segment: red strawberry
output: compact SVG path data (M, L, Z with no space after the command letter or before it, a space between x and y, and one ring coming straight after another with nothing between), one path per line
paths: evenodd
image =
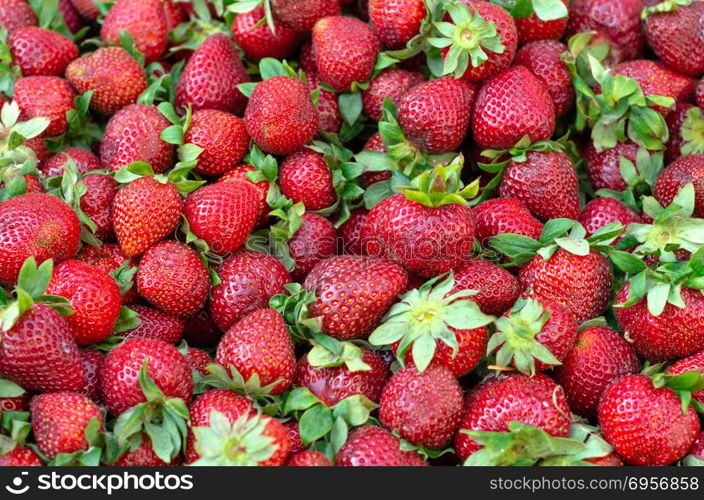
M81 349L80 354L82 361L86 382L84 388L79 392L97 404L101 404L100 385L100 380L102 372L102 368L105 356L101 351L90 349Z
M185 321L181 318L160 311L147 306L137 305L131 305L129 308L136 313L139 324L137 327L126 331L122 334L127 338L146 339L157 340L171 344L175 344L179 342L184 334L185 326Z
M174 150L172 145L161 140L161 132L171 125L156 107L138 104L132 104L121 109L110 118L106 128L104 138L100 145L100 156L102 169L109 171L116 171L137 161L148 162L156 173L163 173L173 165Z
M64 169L69 160L73 161L79 174L84 175L91 171L100 169L100 160L91 152L82 148L72 147L55 154L46 161L41 163L40 169L44 176L51 177L64 174Z
M673 200L681 188L688 183L693 183L695 192L695 202L694 217L704 217L704 154L694 154L686 156L680 158L668 166L660 175L655 185L654 194L656 199L664 206L668 206Z
M613 75L622 75L634 79L640 86L643 92L647 96L661 96L672 97L675 101L680 100L684 97L686 99L693 91L695 83L693 79L688 83L686 78L682 80L683 76L653 61L647 60L634 60L621 63L613 69ZM669 112L669 110L660 106L650 106L665 117ZM674 82L679 83L674 86Z
M599 403L598 414L603 436L627 464L645 466L666 465L684 457L700 433L699 417L693 408L687 407L685 411L678 395L666 386L655 385L652 379L645 375L628 375L608 386Z
M319 466L320 467L325 467L332 466L332 464L326 456L319 452L313 451L303 451L290 456L286 465L290 467L294 466L313 467Z
M118 0L110 9L104 19L101 29L101 38L106 45L120 45L119 32L124 30L131 36L134 41L135 46L144 56L147 64L158 60L164 52L167 46L167 30L165 14L160 0Z
M205 241L211 250L216 253L222 255L232 252L241 247L252 230L258 215L258 193L251 183L239 182L220 182L214 184L201 187L188 196L184 206L183 213L189 225L189 230L196 236Z
M323 159L323 155L306 148L302 148L286 157L281 164L279 172L279 183L282 194L295 203L302 202L307 210L316 211L328 208L336 202L336 195L333 183L333 175L328 166Z
M336 457L336 465L356 467L363 466L424 466L428 464L414 451L402 451L400 439L394 436L383 428L367 425L353 429L345 443L339 451Z
M638 150L638 145L630 141L626 142L620 142L613 148L607 149L602 152L597 152L593 142L589 143L584 153L585 164L590 183L595 190L604 189L608 189L616 191L624 191L627 187L626 181L624 181L620 172L620 166L621 156L635 164Z
M182 243L173 241L158 242L146 251L140 261L136 277L137 288L140 295L161 311L170 314L181 317L193 314L203 307L210 289L210 278L208 270L196 252L188 246Z
M518 422L537 427L556 437L565 437L569 434L571 418L563 390L548 377L540 373L532 377L517 373L502 375L489 377L470 391L465 400L465 414L454 442L455 451L460 460L464 460L483 447L461 430L505 432L511 422Z
M43 466L44 464L39 456L30 448L24 446L16 445L13 449L1 455L0 456L0 467L7 467L11 466L18 467Z
M475 258L470 258L454 271L455 282L452 293L464 290L475 290L480 293L466 298L476 303L484 314L499 315L510 309L517 299L520 293L520 289L518 281L513 275L503 268L491 262Z
M249 183L256 188L258 199L257 205L258 209L258 213L254 227L256 228L265 225L269 218L269 213L271 209L267 202L267 200L270 184L268 180L264 179L255 183L248 178L248 174L257 170L253 165L243 163L230 170L221 177L217 182L242 182Z
M698 153L696 154L704 153L704 137L699 130L704 130L704 120L701 119L701 110L686 102L678 102L666 118L669 134L665 159L668 162L673 162L681 156L683 156L683 149L687 154ZM687 134L687 139L683 136Z
M148 375L166 397L177 397L189 403L193 390L193 381L188 361L176 348L164 342L142 339L128 339L111 351L105 359L101 381L101 391L103 400L109 411L116 416L146 400L139 383L139 372L146 360Z
M176 87L176 106L182 113L189 104L195 111L205 109L214 109L231 113L240 114L245 109L246 97L235 88L239 84L250 80L244 68L236 47L225 34L215 34L206 39L191 56Z
M681 359L673 364L667 371L667 375L680 375L687 372L696 371L700 373L704 370L704 350L688 357ZM704 402L704 389L691 394L693 398L701 403Z
M422 0L370 0L368 8L370 22L376 29L383 44L388 48L394 50L403 49L409 40L420 32L421 23L425 18L427 14L426 6Z
M144 177L136 179L120 189L114 199L112 209L114 230L121 248L128 257L140 255L155 243L163 239L174 230L179 222L182 205L179 193L175 186L169 182L163 184L150 177Z
M307 355L302 356L298 362L294 383L296 386L308 388L311 392L327 406L332 407L344 399L359 394L363 395L373 402L379 401L385 385L390 375L388 367L377 353L368 349L359 347L362 351L361 361L370 367L370 370L364 370L354 371L344 364L332 367L315 367L310 364Z
M184 137L184 142L194 144L202 148L194 171L202 175L211 176L218 176L232 169L239 164L248 150L249 140L243 119L220 110L207 110L197 111L193 114L190 125Z
M38 75L51 76L61 76L69 63L78 57L78 48L71 40L60 34L47 29L32 26L28 26L11 31L7 41L12 57L12 62L22 70L22 75L26 77Z
M320 132L338 133L342 124L342 117L340 113L338 100L340 95L325 89L322 83L317 75L314 71L306 72L306 77L309 89L311 93L317 90L319 91L317 109L319 120L319 128Z
M16 29L28 26L38 26L37 18L34 12L26 0L0 0L0 24L10 32Z
M553 101L556 117L561 117L568 113L574 104L575 94L569 69L561 59L561 55L568 50L567 46L557 40L544 40L528 43L518 50L514 63L528 68L545 85Z
M504 149L513 147L522 137L528 135L532 142L548 139L552 135L555 125L555 113L551 96L541 81L524 66L514 66L486 80L477 95L472 116L472 128L475 140L480 147L488 149Z
M301 81L290 77L277 76L257 84L247 105L245 113L245 120L247 132L257 145L266 152L277 155L283 155L291 153L303 146L318 132L318 115L311 99L307 85Z
M642 223L642 218L620 201L613 198L604 197L594 199L587 204L582 211L578 220L585 228L587 232L587 237L591 236L605 226L614 222L620 222L624 228L633 223Z
M281 314L271 309L261 309L251 313L232 326L222 338L218 345L216 357L217 362L230 371L233 367L246 381L257 374L262 388L274 383L269 394L280 394L293 383L296 361L291 339Z
M95 247L88 245L84 245L76 257L76 259L85 262L98 268L111 275L124 263L130 259L127 257L117 244L108 243L99 247Z
M317 21L312 32L313 48L315 55L317 72L322 81L334 89L340 91L348 91L354 82L361 83L368 81L372 75L376 61L377 56L381 49L381 42L376 31L356 18L340 16L328 16Z
M50 119L50 123L44 132L48 136L62 135L67 129L68 125L66 117L66 112L74 108L74 100L75 94L66 80L53 76L30 76L16 80L14 91L14 99L21 111L20 120L28 120L35 117L45 117Z
M401 292L405 290L408 277L402 267L390 260L365 257L340 256L329 258L319 262L307 276L304 284L305 290L316 293L317 299L309 308L311 317L322 316L322 332L341 340L364 338L375 328Z
M58 0L58 10L62 15L66 25L73 34L77 33L82 28L85 26L85 22L70 0Z
M97 18L99 14L99 11L93 0L70 0L73 5L82 17L88 20L93 20Z
M39 264L52 258L56 264L75 256L78 250L80 238L80 224L77 216L70 206L58 198L45 194L32 193L17 196L0 203L0 284L11 285L16 282L21 267L27 258L34 257Z
M252 250L239 250L227 258L215 271L222 282L212 288L209 309L216 324L224 332L248 314L258 309L267 308L270 297L284 292L284 285L290 282L290 276L283 263L270 255Z
M307 2L301 2L297 0L272 0L272 7L276 17L278 19L287 26L299 32L306 33L311 31L316 21L322 17L340 14L340 4L338 0L311 0Z
M363 244L361 240L361 232L369 211L363 208L358 208L351 211L349 218L341 225L337 228L338 244L338 254L343 255L364 255Z
M86 397L80 394L69 392L57 392L35 396L30 403L30 409L32 421L32 428L37 445L42 454L51 460L61 453L71 453L87 450L90 445L85 436L85 430L94 418L99 421L99 431L103 427L103 417L99 407Z
M112 176L99 174L87 175L83 180L86 187L86 192L81 198L80 205L81 209L88 218L95 223L96 227L95 236L102 240L114 240L114 236L112 220L112 203L117 193L117 188L118 184Z
M399 68L400 69L388 69L383 71L371 81L369 87L362 92L364 112L370 118L375 121L380 121L382 114L382 106L386 98L389 98L397 107L403 94L414 86L425 82L423 76L419 73L407 71Z
M155 454L151 440L146 434L142 436L142 440L137 448L133 450L128 450L116 461L111 465L118 467L154 467L173 466L180 465L181 461L178 457L169 463L162 460Z
M192 370L198 372L202 375L208 375L209 373L207 369L209 365L214 363L214 361L210 355L204 351L200 349L189 347L188 354L188 360Z
M482 243L492 236L509 233L523 235L538 240L543 230L543 225L531 213L524 202L515 198L496 198L479 203L473 210L476 226L475 236Z
M315 57L313 51L312 40L308 40L308 41L304 43L299 52L299 62L301 69L307 74L305 75L315 74L317 71L315 64Z
M124 49L120 47L105 47L86 54L72 62L66 70L66 77L69 82L79 93L83 94L92 90L93 94L90 104L91 109L102 114L110 115L131 104L136 103L138 97L147 87L147 80L144 70L136 60Z
M330 221L319 215L306 211L302 216L302 225L288 241L289 252L295 266L291 273L294 280L302 281L319 262L335 254L337 246L337 234L334 226Z
M305 450L305 446L303 444L301 440L298 423L295 419L283 423L282 425L285 427L288 432L289 436L290 450L291 455L298 453Z
M268 57L278 59L287 58L297 47L303 39L303 35L274 19L275 34L265 21L265 14L264 7L260 6L248 12L238 14L232 22L232 29L233 37L238 46L241 47L247 57L256 60Z
M449 76L420 84L412 88L401 97L398 107L398 121L407 139L423 152L435 154L449 152L457 149L465 138L470 120L470 113L475 99L475 90L473 86L453 77Z
M113 278L102 270L77 260L68 260L56 266L47 290L48 294L61 296L67 298L73 307L74 313L66 318L73 337L78 345L83 346L98 343L104 340L113 333L116 321L120 313L121 301L120 289Z
M545 40L557 40L561 39L567 27L568 20L567 9L569 7L568 0L561 0L565 7L565 17L547 21L540 20L535 12L526 18L514 18L518 32L518 36L520 44L527 44L531 42Z
M204 309L195 314L188 317L185 321L185 327L184 338L190 345L194 345L200 347L215 347L222 333L216 324L207 308Z

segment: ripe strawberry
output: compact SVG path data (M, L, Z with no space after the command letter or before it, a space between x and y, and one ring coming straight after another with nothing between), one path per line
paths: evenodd
M407 275L401 266L390 260L367 257L339 256L326 259L318 263L308 275L303 286L308 292L315 292L317 300L308 307L311 317L322 316L322 329L324 333L340 340L346 340L366 337L379 323L381 319L395 301L397 296L406 289Z
M65 319L74 339L79 346L89 345L101 342L113 333L116 321L120 313L121 301L120 289L114 279L102 270L77 260L67 260L56 266L47 290L50 295L57 295L67 298L75 311Z
M105 47L86 54L69 64L66 70L66 77L69 82L78 93L83 94L92 90L93 94L90 104L92 110L102 114L111 115L128 105L136 103L138 97L147 87L147 80L144 70L136 60L124 49L120 47Z
M688 183L693 183L695 192L695 202L694 217L704 217L704 154L694 154L682 157L671 164L661 173L655 185L654 194L656 199L664 206L670 205L681 188Z
M704 351L702 351L680 360L674 363L667 371L667 375L679 375L687 372L696 371L700 373L704 370ZM693 399L701 403L704 402L704 390L700 390L692 394Z
M456 150L462 143L466 135L470 119L470 114L475 98L475 88L462 80L449 76L420 84L412 88L401 97L398 108L398 118L399 124L408 140L423 152L438 154Z
M201 187L189 195L184 205L183 213L189 225L189 230L196 236L205 241L210 249L217 254L223 255L234 251L241 247L252 230L258 215L258 192L250 183L240 182L221 182Z
M218 176L236 167L241 161L248 150L249 140L244 122L241 118L222 111L210 109L197 111L193 114L190 125L184 137L184 142L194 144L202 148L194 171L204 176Z
M327 258L335 255L337 244L337 234L334 226L330 221L319 215L305 211L301 218L302 222L301 226L288 241L289 253L294 262L294 268L291 272L292 278L297 281L303 281L310 272L318 263Z
M71 33L75 34L76 33L85 26L85 20L83 19L70 0L58 0L58 10L63 17L65 23Z
M315 56L317 72L322 81L334 89L342 92L350 90L353 82L362 83L368 81L372 75L376 61L377 56L381 49L381 42L376 31L356 18L340 16L328 16L317 21L312 31L313 49Z
M44 464L41 459L31 448L24 446L16 445L13 449L1 455L0 456L0 467L8 467L12 466L17 467L43 466Z
M93 0L70 0L73 5L80 15L87 20L93 20L97 18L99 14L99 11Z
M677 394L663 383L655 384L651 378L645 375L628 375L613 383L605 390L599 404L598 415L603 435L625 462L634 465L652 466L669 464L683 457L688 451L700 432L699 418L693 408L684 407Z
M625 375L638 372L641 366L634 349L620 334L606 327L596 326L584 330L579 333L573 348L567 355L560 366L556 367L554 371L556 380L564 389L571 410L584 418L596 418L598 403L604 391L609 384Z
M700 28L704 21L704 4L697 1L691 2L675 2L646 9L644 13L645 17L644 31L648 44L662 62L681 73L693 76L700 76L704 71L704 37Z
M342 118L339 108L339 94L325 89L317 74L313 71L306 72L306 79L310 93L319 90L317 108L319 119L319 132L338 133L342 125Z
M292 153L307 143L318 131L318 115L311 99L307 85L301 81L290 77L282 76L277 76L257 84L246 107L245 114L245 121L248 134L261 149L268 153L276 155L283 155Z
M184 338L190 346L207 347L215 347L222 333L216 324L207 308L205 308L195 314L190 316L185 319L185 327Z
M127 338L157 340L171 344L175 344L179 342L184 334L185 326L185 322L182 318L162 312L156 309L146 306L134 304L128 307L136 313L139 324L137 327L126 331L122 334Z
M225 34L215 34L206 39L191 56L176 87L176 106L182 113L189 104L194 111L206 109L213 109L237 114L241 114L245 107L247 101L245 96L235 88L239 84L249 81L249 77L246 72L235 46Z
M140 295L162 312L176 316L182 317L195 313L204 306L210 289L210 278L208 270L196 252L185 244L174 241L165 241L157 243L146 251L140 261L136 277L137 288Z
M595 190L604 189L608 189L616 191L623 191L628 187L622 176L620 170L620 166L621 156L635 164L639 147L638 145L630 141L625 142L620 142L613 148L607 149L602 152L598 152L592 141L588 144L584 152L585 166L591 185Z
M156 173L163 173L173 165L174 150L172 145L165 142L160 138L162 131L171 125L156 107L138 104L132 104L121 109L112 116L108 122L103 140L100 145L100 156L102 169L109 171L116 171L137 161L148 162Z
M128 339L111 351L105 359L101 381L102 398L111 414L117 416L136 405L147 400L139 384L139 372L146 362L148 375L166 397L177 397L188 403L193 393L193 381L188 361L176 348L164 342L142 339Z
M126 261L130 261L130 264L134 264L129 257L127 257L117 244L109 243L99 247L95 247L88 245L84 245L76 257L76 259L87 263L98 268L111 275ZM122 298L124 302L127 296Z
M14 90L14 99L21 111L20 119L24 121L36 117L45 117L52 120L44 132L48 136L62 135L67 129L68 125L66 117L66 112L74 108L74 100L75 94L66 80L53 76L31 76L17 79Z
M565 437L569 434L571 418L563 390L544 374L537 374L532 378L517 372L506 375L491 376L472 389L467 396L465 402L465 413L460 426L460 431L455 435L454 444L455 451L460 460L465 460L483 446L461 431L506 431L511 422L518 422L537 427L556 437Z
M118 184L112 176L99 174L87 175L83 180L86 187L86 193L81 197L80 208L84 213L96 226L96 230L94 234L98 239L105 240L114 240L114 235L112 221L112 203L117 193L117 188Z
M155 453L149 435L142 435L142 440L137 448L133 450L128 450L116 461L111 465L119 467L152 467L175 466L182 464L180 458L178 457L168 463L158 457Z
M294 466L313 467L319 466L320 467L328 467L333 465L326 456L319 452L313 451L303 451L292 455L291 455L286 465L290 467Z
M466 298L476 303L484 314L495 315L500 315L509 310L518 298L520 291L518 280L508 271L494 263L476 258L470 258L454 271L455 284L451 292L458 292L464 290L475 290L479 292L475 295Z
M234 40L248 58L258 60L264 58L284 59L294 52L303 39L303 34L299 33L280 22L275 18L273 22L275 34L265 21L265 13L263 5L248 12L238 14L232 22L232 31Z
M101 351L92 349L80 349L80 354L84 370L86 384L80 393L88 398L97 404L101 404L100 381L105 356Z
M32 26L28 26L11 31L7 41L12 57L12 62L20 68L23 76L62 76L69 63L78 57L78 48L71 40L60 34L47 29Z
M10 32L16 29L28 26L38 26L37 18L34 12L26 0L0 0L0 24Z
M90 445L85 435L85 430L93 419L98 419L100 431L103 426L103 417L99 407L93 402L83 395L71 392L57 392L38 395L31 399L30 408L32 423L32 428L37 445L42 454L51 460L61 453L71 453L87 450Z
M399 68L384 70L371 81L369 87L362 92L364 113L370 118L375 121L379 121L382 116L382 106L386 98L389 98L397 107L401 98L406 92L416 85L423 83L425 80L420 73L412 72Z
M45 177L51 177L59 175L63 175L65 167L69 160L73 161L79 174L83 175L94 170L100 170L100 160L91 152L81 148L71 147L53 155L52 157L40 164L40 170Z
M613 69L613 75L622 75L635 80L639 84L645 96L661 96L672 97L675 101L687 99L694 91L695 80L687 78L653 61L647 60L634 60L621 63ZM650 106L664 116L668 114L670 110L660 106Z
M524 66L514 66L486 80L477 94L472 117L472 128L475 140L480 147L487 149L504 149L513 147L522 137L528 135L532 142L548 139L552 135L555 125L555 113L551 96L541 81Z
M574 104L575 94L570 72L560 55L569 50L567 46L557 40L544 40L528 43L519 49L513 64L526 66L547 88L553 102L556 117L561 117L568 113Z
M341 225L337 228L338 246L338 254L343 255L364 255L363 245L361 239L361 232L369 211L363 208L358 208L351 211L349 218Z
M605 197L601 198L595 198L586 205L579 216L579 222L583 225L587 232L587 237L591 236L605 226L614 222L620 222L624 228L633 223L642 223L642 218L620 201L613 198Z
M336 466L349 466L353 467L366 466L424 466L428 464L414 451L402 451L400 439L394 436L384 428L368 425L354 429L350 434L347 440L337 454L336 461Z
M303 3L296 0L272 0L272 7L276 17L278 19L287 26L299 32L306 33L311 31L316 21L322 17L336 15L340 14L340 4L338 0L314 0Z
M0 284L9 285L16 283L21 266L27 258L34 257L39 264L51 258L56 264L76 256L80 240L80 223L74 211L63 201L56 197L45 194L32 193L17 196L0 203Z
M262 252L242 249L232 254L215 270L221 282L212 288L209 308L213 320L221 330L225 331L248 314L258 309L267 308L270 297L284 292L284 285L290 282L290 276L283 263L270 255Z
M200 349L189 347L188 354L188 360L192 370L198 372L202 375L208 375L209 373L207 369L208 365L215 363L210 355L204 351Z
M120 45L119 33L123 30L127 31L134 41L135 46L144 56L146 64L157 61L164 52L167 46L167 30L165 14L160 0L118 0L110 9L104 19L101 29L101 38L106 45Z
M501 234L511 233L526 236L538 240L543 230L543 224L535 218L522 200L514 198L497 198L483 201L473 209L476 227L475 236L482 244L489 238Z
M295 203L302 202L308 211L318 211L332 206L336 200L336 195L333 183L333 175L328 166L323 159L323 155L307 148L302 148L286 157L281 164L279 175L279 183L282 194Z
M163 184L150 177L141 177L131 182L118 191L114 199L112 209L114 230L121 248L126 255L130 257L140 255L155 243L163 239L175 229L179 222L182 205L181 199L177 188L169 182Z
M305 447L302 442L300 435L298 422L294 419L282 423L288 432L289 436L290 450L291 455L298 453L305 450Z
M531 42L546 40L557 40L561 39L567 27L568 19L568 15L562 18L546 21L540 20L535 12L526 18L514 18L517 27L519 42L522 44L527 44ZM567 9L569 6L567 0L561 0Z
M426 6L422 0L370 0L368 8L370 22L377 31L384 46L392 50L403 49L409 40L420 32L421 23L425 18L427 14Z
M371 368L370 370L361 370L355 371L344 364L330 367L316 367L311 365L306 354L298 360L295 376L294 385L308 388L312 394L328 406L332 407L344 399L359 394L363 395L373 402L379 402L383 390L390 375L389 369L380 356L374 351L360 347L362 351L361 361Z
M217 345L216 361L228 370L235 369L246 381L257 374L262 388L272 384L270 394L280 394L293 383L296 361L291 339L281 314L271 309L260 309L249 314L230 328Z
M257 168L249 164L243 163L230 170L217 180L220 182L240 182L249 183L256 188L258 200L256 204L258 208L257 212L257 216L254 227L257 228L266 224L269 219L269 213L271 209L267 201L268 194L270 186L270 182L266 179L256 182L252 182L248 177L248 173L257 171Z

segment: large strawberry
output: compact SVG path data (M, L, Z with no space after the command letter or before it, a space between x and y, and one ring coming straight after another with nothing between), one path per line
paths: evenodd
M532 215L523 200L512 198L494 198L482 202L473 209L476 227L475 235L481 244L491 237L507 233L519 234L535 239L539 239L543 229L543 224Z
M194 172L208 176L219 176L236 167L244 157L248 150L249 140L243 119L226 112L212 109L195 112L191 119L190 125L184 136L184 142L194 144L203 150L199 155Z
M507 270L492 262L476 258L470 258L454 271L455 283L452 292L458 292L464 290L472 290L478 292L466 298L476 303L484 314L495 315L501 315L512 307L520 294L520 287L517 279Z
M143 54L147 64L158 60L167 47L167 28L165 15L161 0L118 0L110 9L106 15L101 28L101 38L106 45L120 45L120 34L123 30L133 39L135 47Z
M533 4L534 10L528 17L518 17L514 19L518 32L519 42L526 45L530 42L548 40L559 40L563 35L566 29L568 21L568 0L559 0L565 5L561 7L558 2L550 2L550 6L546 10L545 6L539 13L535 11L536 4Z
M318 211L332 206L336 200L336 195L333 183L333 174L323 159L323 155L308 148L302 148L286 157L281 164L279 175L279 182L282 194L295 203L302 202L306 209L312 211Z
M694 185L695 201L695 206L693 215L696 217L704 217L704 154L692 154L680 158L665 168L659 176L654 188L654 194L656 199L664 206L670 205L682 187L690 183Z
M232 31L234 40L242 49L247 57L257 60L265 58L283 59L288 57L297 47L304 38L303 34L295 31L275 18L269 24L265 19L265 10L263 6L259 6L250 11L238 14L232 22Z
M69 63L78 57L78 48L71 40L58 33L47 29L32 26L16 29L10 35L7 41L12 57L12 62L20 68L23 76L34 76L38 75L51 76L61 76Z
M426 462L414 451L402 450L401 440L383 428L367 425L358 428L351 432L349 437L338 453L335 462L337 466L359 467L364 466L427 466Z
M369 20L377 31L381 40L386 47L393 50L403 49L409 40L420 32L422 22L428 13L423 0L370 0L368 8L369 14Z
M258 213L254 228L258 228L266 224L269 219L269 213L272 209L267 202L269 191L271 186L270 181L265 177L258 181L259 171L263 170L248 163L242 163L229 171L217 180L220 182L242 182L249 183L254 186L257 192L258 202L257 200ZM265 161L275 166L276 160L271 156L267 154ZM255 177L255 182L249 178L250 174Z
M370 82L369 87L362 92L363 102L363 108L366 115L374 121L379 121L382 116L382 107L385 99L390 99L397 107L401 98L413 86L423 83L425 80L420 73L413 72L398 68L384 70Z
M26 0L0 0L0 23L9 31L27 26L38 26L38 21L36 15Z
M614 198L606 197L592 199L583 209L579 216L578 221L585 227L587 237L591 236L607 225L616 222L621 224L625 228L632 223L638 223L642 222L642 218L622 202ZM616 239L614 243L619 242Z
M50 119L50 123L45 131L46 135L51 136L63 134L68 128L66 114L69 110L74 109L74 101L75 93L66 80L55 76L31 76L17 79L14 90L14 99L21 111L20 119L27 120L36 117L45 117Z

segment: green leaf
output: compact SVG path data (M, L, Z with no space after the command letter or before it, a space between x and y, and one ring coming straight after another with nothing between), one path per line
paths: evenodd
M561 0L532 0L534 12L541 21L549 21L566 18L568 14L567 8Z
M362 96L361 92L347 92L339 95L338 102L340 113L348 124L353 124L357 121L361 114L363 106Z
M334 421L332 412L329 408L322 404L317 404L305 411L301 416L299 423L299 430L302 442L306 446L329 433L332 429Z

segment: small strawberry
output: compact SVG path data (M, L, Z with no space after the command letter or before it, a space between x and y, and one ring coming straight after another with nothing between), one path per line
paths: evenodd
M203 149L199 156L194 171L199 174L209 176L218 176L236 167L244 157L248 150L249 140L244 122L241 118L222 111L210 109L197 111L192 116L189 128L184 136L184 142L194 144Z
M100 169L100 160L91 152L81 148L71 147L53 155L52 157L40 164L40 169L46 178L64 174L65 167L70 160L74 162L78 173L82 175L86 174L91 171Z
M476 226L475 237L483 244L488 238L502 234L510 233L522 235L538 240L543 230L543 224L534 217L522 200L514 198L495 198L482 202L473 209Z
M578 219L579 223L583 225L586 230L586 236L589 237L596 233L605 226L618 221L625 228L632 223L642 223L642 218L623 203L621 201L608 197L602 198L595 198L586 205L580 214ZM619 239L613 242L617 243Z
M258 213L254 227L258 228L264 225L268 222L271 208L267 202L268 195L270 188L270 182L264 175L261 180L253 181L249 178L250 174L256 178L259 176L258 171L263 170L248 163L243 163L230 170L217 180L220 182L242 182L249 183L254 186L257 192L258 202L257 200ZM269 162L273 162L273 166L276 167L276 160L268 154L264 161Z
M301 217L301 225L287 241L289 255L293 262L293 268L290 273L294 280L303 281L310 272L318 263L327 258L335 255L337 244L337 234L334 226L330 221L319 215L305 211Z
M206 377L210 373L207 369L208 366L214 363L214 361L210 355L204 351L200 349L189 347L188 352L188 360L192 370L197 372Z
M428 13L423 0L370 0L368 8L369 14L369 20L377 31L384 46L392 50L403 49L410 40L420 32L422 22Z
M67 131L68 125L66 115L67 111L74 109L74 101L75 93L66 80L55 76L30 76L21 78L16 81L13 96L21 111L20 119L27 120L36 117L45 117L50 119L50 124L45 131L46 136L53 136L62 134Z
M568 19L568 0L561 0L565 7L561 7L555 2L553 2L552 11L546 12L533 12L530 16L514 19L517 28L519 41L522 45L537 41L550 40L557 40L561 39L567 27Z
M38 21L36 15L26 0L0 0L0 24L10 32L16 29L28 26L38 26Z
M634 60L621 63L612 70L612 75L620 75L631 78L637 82L645 96L660 96L671 97L676 101L688 98L692 93L696 82L692 79L688 79L677 73L653 61L647 60ZM669 113L669 107L655 104L650 106L664 116Z
M167 30L165 14L160 0L118 0L110 9L104 18L100 33L103 41L106 45L120 45L120 33L124 30L133 39L135 47L143 54L147 64L157 61L164 52L167 46Z
M184 334L185 326L185 322L182 318L162 312L156 309L147 306L139 305L132 305L128 307L137 314L138 325L135 328L127 330L122 333L126 338L144 339L157 340L171 344L175 344L179 342Z
M289 27L301 33L307 33L311 31L316 21L325 16L340 15L340 2L337 0L313 0L303 3L296 0L272 0L272 8L275 14L276 18Z
M414 451L404 451L400 440L384 428L367 425L354 429L350 434L347 440L337 454L335 465L352 467L367 466L425 466L428 464Z
M458 292L464 290L472 290L477 291L476 295L472 295L466 298L476 303L484 314L495 315L500 315L509 310L518 298L520 291L518 280L508 271L494 263L476 258L470 258L454 271L455 283L452 292Z
M397 107L402 96L413 87L426 81L420 73L412 72L399 68L397 69L388 69L383 71L370 81L369 87L362 92L364 113L373 120L378 122L382 116L382 106L386 98L390 99Z
M289 467L297 466L310 467L328 467L333 465L327 457L320 452L312 451L303 451L292 455L291 455L286 465Z
M101 351L93 349L81 349L80 354L82 361L86 382L85 387L79 392L97 404L101 404L100 384L100 380L102 372L102 368L105 356Z
M279 182L281 193L295 203L302 202L306 209L310 211L318 211L332 206L336 201L336 195L333 183L333 175L330 169L323 159L323 155L307 148L302 148L286 157L281 164L279 175Z
M300 43L304 39L304 35L279 22L275 17L272 21L273 31L268 22L265 22L265 10L263 6L259 6L248 12L238 14L232 22L232 32L234 40L248 58L256 60L265 58L284 59L294 52Z
M670 205L677 195L681 188L687 184L692 183L694 187L695 197L695 206L693 215L696 217L704 217L704 154L693 154L680 158L665 168L659 176L655 185L654 192L655 197L660 204L664 206Z
M23 76L62 76L69 63L78 57L78 48L71 40L56 32L47 29L31 26L15 29L10 34L7 41L12 57L12 62L20 68Z

